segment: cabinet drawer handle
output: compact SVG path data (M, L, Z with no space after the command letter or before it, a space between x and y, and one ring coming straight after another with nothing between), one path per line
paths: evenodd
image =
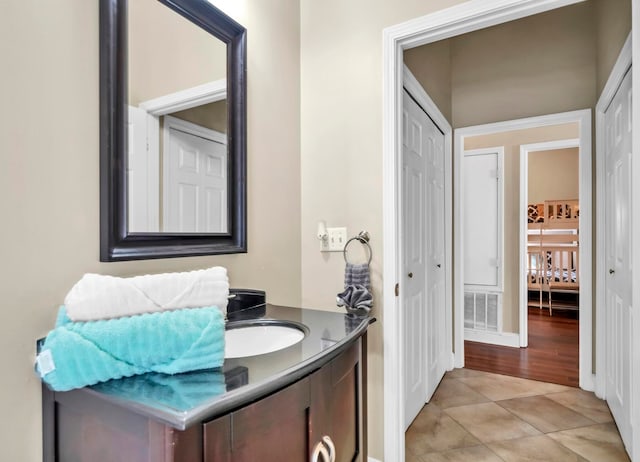
M318 442L314 448L314 450L311 457L311 462L320 462L319 458L321 454L322 456L322 461L325 462L330 462L331 460L328 452L323 442Z
M326 435L322 437L323 441L329 449L329 461L331 462L335 462L336 458L336 453L335 446L333 442L329 436Z

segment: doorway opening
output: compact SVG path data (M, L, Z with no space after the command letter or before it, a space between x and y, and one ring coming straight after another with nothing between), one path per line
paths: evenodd
M460 160L468 150L500 146L505 150L505 178L505 194L507 217L504 221L505 248L504 252L503 331L492 333L482 332L470 335L473 331L461 322L465 319L464 302L455 305L456 320L456 352L466 350L464 340L481 341L492 346L472 344L469 354L472 367L531 378L561 382L593 391L592 356L592 244L591 116L590 109L462 128L454 131L455 158L454 169L454 184L465 186L464 164ZM538 316L543 305L549 314L556 310L556 320L564 301L573 295L579 311L579 354L566 352L566 369L553 379L540 368L526 366L524 360L529 355L545 355L545 346L540 346L538 341L530 351L510 351L495 347L528 347L528 299L530 294L538 296ZM536 223L529 224L529 166L536 153L562 148L577 150L577 161L572 168L577 169L571 198L557 196L566 184L543 187L540 193L543 197ZM461 194L454 190L454 221L461 224L454 236L454 247L459 250L454 261L457 275L454 282L456 299L464 301L468 291L465 285L468 274L465 241L461 230L465 230L465 194ZM498 352L510 359L498 370L482 360ZM541 326L537 317L536 340L540 340L541 327L555 327L558 322ZM456 355L457 365L464 365L465 358ZM570 341L575 341L575 334L568 334ZM554 176L547 173L542 180ZM557 164L551 168L557 170Z
M502 295L505 307L503 324L507 326L501 337L491 338L485 332L468 328L466 302L465 307L465 367L474 369L571 386L579 387L579 347L580 269L585 265L580 265L580 153L579 124L575 123L544 126L465 138L465 152L480 146L500 144L507 153L506 158L507 171L519 171L519 175L505 178L507 210L518 210L517 218L514 213L503 223L507 244L504 248L506 281ZM469 258L465 249L465 298L468 290L467 269ZM468 196L479 197L477 192L473 191L462 196L465 202ZM591 291L589 283L584 286ZM466 181L462 188L469 187Z
M446 14L434 14L385 30L384 51L385 55L384 160L385 185L384 198L384 276L385 286L384 290L385 388L385 459L403 460L402 430L404 418L404 406L398 406L398 401L404 402L404 370L406 366L405 353L406 347L401 340L404 315L402 297L397 297L395 287L401 280L404 270L398 244L404 239L401 214L401 193L403 185L399 174L402 165L400 161L402 125L402 76L403 50L452 37L579 2L569 1L491 2L480 2L472 1L446 10ZM463 319L456 306L453 353L455 365L462 365L464 348L462 331L464 326L458 322ZM461 266L454 263L452 267L455 284L454 298L458 302L464 298L459 288ZM589 141L585 144L590 147L590 124L581 126L580 138ZM455 256L458 252L458 236L454 235ZM517 122L530 123L531 119L516 119ZM581 304L586 301L581 296Z

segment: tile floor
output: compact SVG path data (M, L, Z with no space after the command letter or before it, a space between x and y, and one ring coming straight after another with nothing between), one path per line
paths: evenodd
M590 461L594 462L629 461L607 405L592 394L576 388L466 369L457 369L446 374L429 404L425 406L405 434L406 462L504 462L537 461L551 462Z

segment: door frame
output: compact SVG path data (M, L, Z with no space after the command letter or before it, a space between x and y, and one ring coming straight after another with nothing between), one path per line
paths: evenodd
M605 112L613 99L628 70L632 65L632 34L629 34L604 87L595 109L596 145L596 155L595 159L596 171L596 222L596 235L601 236L605 235L605 179L604 136ZM604 263L597 266L595 274L597 291L596 292L596 370L605 370L607 353L607 338L605 326L606 313L605 309L606 301L604 288L606 281L606 269ZM607 395L605 374L598 374L596 378L595 392L598 397L606 399ZM605 243L603 239L598 239L596 243L596 261L603 262L605 255ZM635 196L633 192L634 188L632 183L632 216L637 216L637 209L633 209L634 200ZM639 162L632 162L632 178L639 178L633 174L637 173L636 166ZM634 153L637 145L634 131L632 143ZM633 316L634 324L632 329L637 327L637 316ZM635 93L635 81L636 75L632 75L634 90ZM631 300L636 300L634 288ZM637 229L635 221L632 225L632 229ZM633 347L632 358L637 350ZM634 408L632 405L632 422ZM634 103L634 117L636 116ZM637 446L635 440L633 446ZM633 248L637 249L637 245Z
M585 0L470 0L470 1L389 27L383 30L383 180L383 294L384 394L384 450L385 460L404 460L405 452L403 424L404 418L404 406L398 406L398 400L403 403L404 369L402 340L402 306L396 290L401 275L400 248L400 229L399 225L401 209L399 200L401 195L401 156L402 142L401 131L403 64L403 50L423 45L447 38L569 5L579 3ZM640 0L632 0L634 8L633 16L636 23ZM634 115L640 112L640 106L634 104ZM640 36L634 35L634 41L640 45ZM637 249L637 260L640 264L640 245ZM640 228L640 212L636 217ZM640 284L636 290L640 297ZM640 179L640 164L637 175ZM640 197L640 184L637 192Z
M580 148L580 138L528 144L520 146L520 194L519 217L519 232L520 236L519 251L519 343L520 347L528 347L528 285L525 275L527 271L527 257L528 237L527 228L528 190L528 161L529 153L571 148ZM580 285L579 301L582 301L584 284ZM584 249L580 246L580 251L586 250L590 254L589 259L591 263L591 248ZM591 180L584 185L589 187L589 197L591 197ZM579 273L582 277L582 255L580 255L580 264ZM584 162L591 163L591 159L579 159L580 165ZM580 311L580 319L582 319L582 311Z

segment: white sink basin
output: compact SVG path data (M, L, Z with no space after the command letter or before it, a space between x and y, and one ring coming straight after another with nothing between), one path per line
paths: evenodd
M237 358L260 355L280 350L300 342L306 335L309 329L302 324L290 321L268 320L261 320L257 321L241 321L228 323L225 332L225 358Z

